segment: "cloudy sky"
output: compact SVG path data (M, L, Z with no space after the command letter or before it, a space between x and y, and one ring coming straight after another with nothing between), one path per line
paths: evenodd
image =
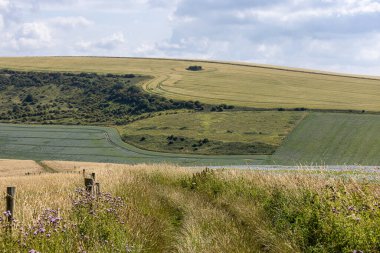
M0 56L74 55L127 56L181 58L227 60L320 69L334 71L376 75L380 75L380 0L132 0L0 0Z

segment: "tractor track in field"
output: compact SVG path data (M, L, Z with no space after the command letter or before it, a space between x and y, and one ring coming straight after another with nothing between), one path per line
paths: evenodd
M241 159L251 159L252 157L241 155L240 156L228 155L228 157L224 156L220 156L196 155L191 155L183 156L180 154L161 153L147 150L146 151L133 146L133 148L129 149L128 147L124 147L120 145L114 141L112 139L108 132L104 131L105 138L108 143L112 145L116 148L122 151L137 153L137 154L142 155L148 158L151 157L157 157L173 159L198 159L203 160L201 159L208 160L216 159L218 160L222 159L223 160L233 160L238 158Z

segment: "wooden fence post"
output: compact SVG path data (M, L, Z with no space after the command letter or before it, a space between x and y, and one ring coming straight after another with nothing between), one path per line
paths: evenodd
M94 188L94 180L91 178L85 178L84 180L86 191L92 194L93 194Z
M98 183L96 183L96 175L95 173L91 173L91 177L90 178L86 178L84 179L86 191L92 194L97 195L100 193L100 184Z
M12 223L12 218L14 217L14 213L15 199L16 187L7 187L6 205L6 211L10 213L7 214L8 218L8 222Z
M96 195L99 196L100 194L100 183L97 182L96 185Z

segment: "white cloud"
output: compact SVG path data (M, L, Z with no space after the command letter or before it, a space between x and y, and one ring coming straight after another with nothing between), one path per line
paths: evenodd
M51 46L52 39L51 32L47 25L43 23L37 22L27 23L23 24L13 37L11 41L13 47L19 49L35 49L46 48Z
M0 31L4 29L5 25L5 17L4 17L9 10L9 8L10 2L7 0L0 0Z
M0 11L5 10L7 10L10 4L10 1L8 0L0 0Z
M89 20L82 16L70 16L68 17L56 17L50 20L50 24L58 26L65 28L71 28L84 27L89 26L93 24L93 22Z
M183 58L196 58L254 62L341 71L378 74L380 70L380 25L380 0L134 0L0 0L0 55L37 55L41 54L68 55L84 54L91 55L148 56Z
M4 26L4 19L2 15L0 13L0 31L3 30Z
M125 43L124 33L119 32L111 35L107 37L105 37L99 40L93 41L84 41L77 43L77 46L83 51L93 51L97 49L108 50L112 50L116 49Z
M295 3L286 5L278 6L275 8L256 8L239 9L235 11L234 15L239 19L247 19L254 18L262 21L285 22L298 22L303 20L318 19L329 17L335 17L352 16L364 14L380 13L380 3L366 0L356 1L345 0L341 1L337 0L334 5L324 5L316 6L315 5L301 7L297 0Z
M370 65L375 66L380 62L380 43L379 45L380 37L380 31L379 33L363 38L362 39L360 43L362 46L356 55L355 58L358 62L368 62Z

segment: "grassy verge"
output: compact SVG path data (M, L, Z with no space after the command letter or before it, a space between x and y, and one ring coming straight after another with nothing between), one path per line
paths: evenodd
M28 251L32 249L41 252L71 252L75 251L100 252L351 252L355 250L367 252L377 252L380 248L380 235L378 225L380 218L380 186L377 182L361 181L322 174L318 175L303 175L291 173L273 173L225 170L214 171L208 170L192 170L164 165L113 167L109 165L96 171L98 180L102 185L103 194L97 198L93 198L78 188L82 185L82 178L78 175L53 174L27 177L7 178L1 181L0 187L10 184L18 186L17 203L22 203L16 210L15 217L18 221L15 225L12 236L6 233L7 223L2 219L0 234L0 251L5 252Z

